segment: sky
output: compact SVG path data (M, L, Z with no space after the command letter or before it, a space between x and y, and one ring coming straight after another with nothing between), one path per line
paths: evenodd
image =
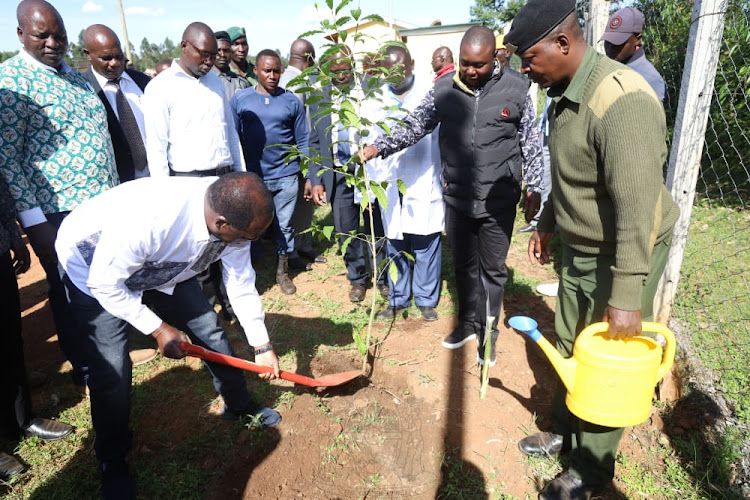
M249 53L253 54L265 48L280 49L282 54L287 54L292 41L305 31L318 28L318 15L314 6L315 0L275 0L261 2L256 0L224 0L214 1L182 0L122 0L130 42L137 51L144 36L152 43L160 43L167 37L177 44L185 27L193 21L205 21L214 31L223 30L231 26L244 26L248 33ZM403 21L419 26L427 26L439 18L444 25L468 22L470 17L469 11L475 0L354 0L345 10L359 6L363 15L378 14L387 20L392 15L396 22ZM117 0L51 0L63 18L71 42L77 42L79 32L91 24L100 23L109 26L123 39ZM0 51L16 50L21 47L16 34L16 0L2 0L0 8ZM321 38L310 38L316 48L321 46ZM318 0L319 7L327 11L325 0Z

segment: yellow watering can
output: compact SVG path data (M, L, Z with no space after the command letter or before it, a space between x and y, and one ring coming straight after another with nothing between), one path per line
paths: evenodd
M509 325L516 330L524 333L537 343L549 359L567 389L566 403L570 411L583 420L607 427L625 427L637 425L648 419L655 386L671 368L675 357L676 342L673 333L666 327L657 323L643 322L642 331L661 334L667 341L664 353L660 344L651 337L643 335L622 339L611 339L607 334L609 323L595 323L585 328L577 337L572 358L565 359L540 333L535 320L522 316L509 318Z

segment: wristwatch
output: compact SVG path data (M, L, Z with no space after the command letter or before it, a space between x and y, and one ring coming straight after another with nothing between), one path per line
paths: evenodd
M270 351L273 351L273 347L269 342L269 344L263 347L254 349L254 354L256 355L263 354Z

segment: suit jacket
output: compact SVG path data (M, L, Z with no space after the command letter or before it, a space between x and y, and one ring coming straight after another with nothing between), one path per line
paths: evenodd
M134 179L135 171L131 152L125 136L116 115L91 69L84 74L103 103L106 110L108 122L108 127L112 141L120 182L126 182ZM136 70L126 69L127 74L131 77L142 91L152 79L146 75Z

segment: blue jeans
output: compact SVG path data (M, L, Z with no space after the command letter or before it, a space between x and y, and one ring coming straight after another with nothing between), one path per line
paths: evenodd
M389 306L403 308L410 307L412 292L416 306L429 307L434 307L438 304L441 280L441 232L428 235L422 235L404 234L404 240L388 239L387 243L388 255L392 260L398 271L398 280L394 283L389 277L390 287ZM413 266L411 261L403 252L411 254L414 258Z
M129 427L130 396L132 365L129 355L128 323L104 310L97 300L81 291L64 274L63 279L70 298L70 308L78 322L79 333L76 337L77 351L82 353L86 364L85 375L90 394L92 421L96 432L95 449L98 459L103 462L116 462L124 459L131 447L132 433ZM225 354L234 355L225 333L218 323L218 317L208 302L195 277L176 286L172 296L153 290L144 292L143 301L151 306L169 324L184 332L194 344ZM253 413L257 407L253 402L247 390L244 374L241 370L223 365L204 361L213 378L214 387L223 397L227 410L236 415Z
M274 218L270 228L272 232L278 255L292 255L294 252L294 229L292 225L292 217L294 213L297 197L299 183L298 178L300 174L293 175L275 179L264 179L264 183L271 193L273 197L275 212Z

